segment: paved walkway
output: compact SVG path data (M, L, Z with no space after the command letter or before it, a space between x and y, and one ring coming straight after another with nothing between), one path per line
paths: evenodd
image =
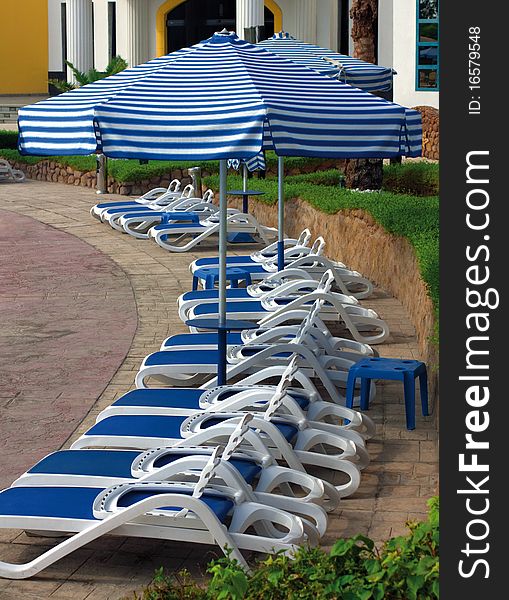
M136 304L129 279L112 259L78 238L26 216L0 209L0 332L0 392L1 422L0 452L3 460L3 467L0 473L0 487L5 487L37 460L64 443L84 418L96 399L105 389L129 350L137 325Z
M90 425L98 412L121 394L132 387L135 373L143 357L158 348L161 340L169 334L185 330L176 315L175 301L178 294L190 287L189 261L209 253L205 250L183 254L169 254L154 244L118 234L90 217L87 210L98 200L90 189L30 181L25 184L0 186L0 207L25 215L82 239L110 258L126 273L132 287L138 311L138 327L127 357L71 439ZM404 425L404 410L400 385L388 383L377 387L378 397L370 412L377 424L377 436L368 446L373 461L363 473L361 487L353 498L344 500L340 509L331 519L325 545L331 544L338 536L366 533L378 540L404 532L406 519L424 517L427 498L436 492L438 465L436 434L431 419L418 418L416 431L407 432ZM45 598L83 600L116 599L142 587L150 580L154 570L162 565L174 571L186 567L196 576L202 576L207 560L218 550L208 547L196 547L189 544L119 538L110 538L92 543L31 580L18 582L0 580L0 600L34 599ZM379 348L384 356L418 356L415 333L403 308L399 302L378 290L375 297L363 303L379 312L388 322L392 332L391 340ZM50 539L27 537L23 532L0 530L0 560L26 561L52 545ZM0 419L0 439L5 433L5 423Z

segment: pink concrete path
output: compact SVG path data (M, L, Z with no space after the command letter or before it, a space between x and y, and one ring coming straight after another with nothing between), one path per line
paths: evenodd
M136 304L128 277L111 258L76 237L23 215L0 210L0 454L3 458L0 473L0 489L10 484L12 480L45 454L60 447L84 418L108 384L128 352L137 326Z

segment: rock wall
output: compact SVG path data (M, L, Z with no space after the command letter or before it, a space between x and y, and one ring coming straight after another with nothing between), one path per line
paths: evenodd
M36 180L63 183L70 185L95 188L97 183L95 170L86 172L76 170L71 167L64 166L55 161L43 160L34 165L10 161L14 168L22 170L28 178ZM129 195L139 196L156 187L167 187L172 179L176 178L182 181L183 187L192 181L186 170L176 169L165 175L155 177L137 182L116 182L112 177L108 177L108 192ZM207 172L203 172L204 177L211 174Z
M97 183L95 171L82 172L62 165L57 162L48 160L43 160L33 165L20 162L9 161L14 168L23 171L28 178L36 180L63 183L71 185L95 188ZM166 174L135 182L117 182L112 177L108 177L108 192L128 195L139 196L156 187L167 187L172 179L179 179L182 183L182 187L191 182L187 169L174 169ZM324 160L317 164L313 161L299 168L291 168L286 170L286 175L296 175L335 168L341 168L343 162L336 160ZM276 174L276 167L267 169L268 174ZM202 170L202 178L210 176L210 172Z
M417 106L413 108L420 112L422 116L423 139L422 148L422 153L423 157L434 160L439 160L439 112L436 108L428 106Z

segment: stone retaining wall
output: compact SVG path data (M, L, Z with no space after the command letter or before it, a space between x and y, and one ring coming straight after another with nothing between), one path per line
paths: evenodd
M28 178L41 181L64 183L70 185L95 188L97 183L95 170L86 172L76 170L71 167L64 166L54 161L44 160L34 165L10 161L13 168L22 170ZM108 192L139 196L156 187L167 187L172 179L178 179L182 181L182 187L191 182L186 169L176 169L165 175L155 177L137 182L117 182L112 177L108 177ZM210 176L209 172L204 172L203 176Z
M41 181L55 182L84 187L95 188L97 183L95 171L83 172L62 165L57 162L49 160L43 160L34 165L30 165L22 162L9 161L14 168L23 171L28 178ZM117 182L112 177L108 177L108 192L128 195L139 196L156 187L167 187L172 179L180 180L183 187L191 182L187 169L175 169L166 174L135 182ZM291 168L286 170L286 175L296 175L342 167L342 161L334 160L323 160L318 165L311 161L309 165L305 165L299 168ZM267 174L276 174L276 168L268 168ZM210 176L210 172L202 170L202 178Z
M437 408L438 380L438 350L431 341L435 328L435 322L433 306L425 284L421 277L414 249L406 239L390 234L367 213L360 210L342 211L334 215L328 215L316 210L306 202L298 199L289 201L285 204L286 216L285 234L295 237L307 226L315 235L321 234L326 241L326 254L331 258L338 260L359 271L380 287L399 299L410 314L418 338L420 359L427 363L429 372L430 401L432 408ZM250 211L260 222L273 227L277 226L277 207L252 200L250 204ZM231 200L229 206L240 208L241 200Z
M422 114L422 156L429 159L435 160L439 160L439 110L430 106L417 106L413 108Z

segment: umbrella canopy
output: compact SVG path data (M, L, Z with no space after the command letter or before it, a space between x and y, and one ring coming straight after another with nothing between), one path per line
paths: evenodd
M190 50L188 47L164 56L156 58L141 65L123 70L119 73L23 108L19 117L19 149L22 154L49 155L63 156L80 154L87 155L97 151L97 141L94 127L95 107L112 99L121 91L167 65Z
M258 45L268 50L299 64L307 67L327 76L336 77L343 82L370 92L379 91L386 91L392 89L394 69L369 63L349 56L334 52L332 50L298 40L285 32L280 32L275 34L270 38L259 43Z
M113 158L200 160L228 158L248 159L256 155L263 149L274 149L278 155L347 158L388 158L400 155L419 156L421 149L420 114L372 95L362 90L337 82L257 46L243 41L233 34L217 34L205 42L126 72L21 109L19 113L19 147L21 152L46 155L89 154L98 150Z

